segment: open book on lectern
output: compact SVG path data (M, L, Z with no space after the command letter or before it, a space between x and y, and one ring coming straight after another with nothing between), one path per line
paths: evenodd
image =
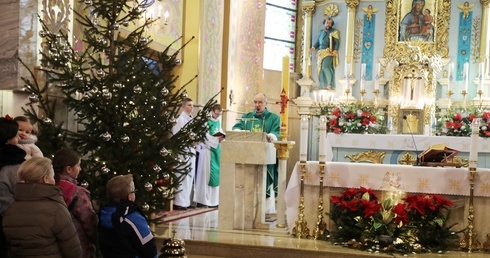
M432 146L420 154L418 156L420 161L420 165L433 165L437 163L442 163L440 164L449 163L453 163L453 159L459 152L459 151L446 146L447 145L441 144L437 144Z

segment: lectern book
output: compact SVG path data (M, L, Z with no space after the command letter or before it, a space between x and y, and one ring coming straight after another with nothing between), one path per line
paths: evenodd
M461 164L454 164L453 159L459 152L459 151L448 147L442 144L438 144L432 146L420 154L418 156L420 161L420 165L425 166L461 166Z
M218 131L218 132L212 135L215 137L221 137L221 136L225 138L226 136L226 134L222 132Z

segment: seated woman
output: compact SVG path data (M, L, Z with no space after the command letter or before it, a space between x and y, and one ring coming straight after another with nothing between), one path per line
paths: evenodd
M18 171L19 177L23 182L17 183L14 190L15 202L10 205L7 210L3 219L3 227L5 235L9 243L13 257L50 257L79 258L82 252L79 240L69 212L63 199L61 188L55 185L54 172L50 158L35 157L21 164Z

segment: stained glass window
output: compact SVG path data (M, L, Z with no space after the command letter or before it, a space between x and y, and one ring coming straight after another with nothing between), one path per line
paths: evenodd
M275 70L282 70L282 58L287 55L290 59L290 71L294 71L295 43L296 34L295 33L297 9L296 8L296 0L267 0L266 3L265 39L264 48L264 69Z

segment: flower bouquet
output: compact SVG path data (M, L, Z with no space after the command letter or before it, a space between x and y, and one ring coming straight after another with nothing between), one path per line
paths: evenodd
M452 202L438 195L423 194L410 196L402 199L404 203L393 203L391 199L387 199L381 202L376 194L370 189L361 187L357 189L352 188L342 192L340 196L331 196L331 211L327 214L338 228L320 239L330 239L335 243L363 250L373 251L396 252L404 253L438 251L447 250L455 240L459 240L458 236L450 229L455 225L446 226L448 207L453 206Z
M327 116L327 130L338 134L343 133L368 134L387 134L387 129L383 124L384 116L376 113L371 107L364 106L357 104L349 104L347 105L342 105L338 107L323 107L321 114Z
M477 109L459 110L451 110L453 109L447 111L447 113L443 115L438 119L437 128L437 135L450 136L471 136L471 124L474 119L482 116L482 113Z

